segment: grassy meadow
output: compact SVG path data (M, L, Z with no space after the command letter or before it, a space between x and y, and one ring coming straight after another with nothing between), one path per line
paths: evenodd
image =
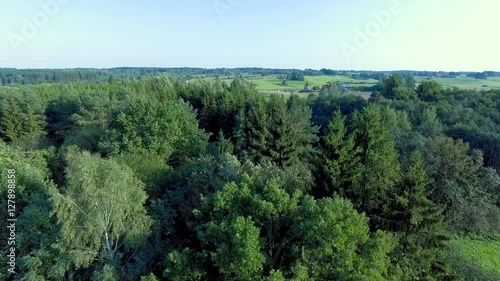
M311 88L315 86L320 87L328 82L336 82L349 84L353 86L357 86L362 87L367 86L371 86L375 85L378 81L373 79L365 80L356 80L346 76L305 76L305 81L288 81L288 85L286 86L281 85L283 79L279 79L276 77L266 76L259 79L251 80L256 84L257 88L260 92L267 93L279 93L284 91L291 92L297 92L304 88L306 81L308 82Z
M288 81L288 85L282 85L282 79L278 79L277 76L244 75L244 78L250 80L255 84L258 91L263 94L282 94L286 95L294 93L297 93L304 88L306 81L309 82L309 86L312 88L316 86L320 87L328 82L333 82L349 84L353 87L369 87L378 83L378 81L373 79L361 80L357 80L347 76L336 75L326 76L305 76L305 81ZM229 83L235 78L231 77L220 77L221 80ZM212 80L216 78L213 77L207 77L202 79Z
M338 75L324 76L305 76L305 81L288 81L288 85L282 85L282 79L278 79L277 76L270 76L252 75L248 74L243 76L254 83L259 92L266 95L277 94L289 95L293 93L297 93L304 88L306 80L312 89L315 86L320 87L328 82L335 82L343 84L349 84L353 87L370 87L378 83L376 79L357 80L347 76ZM415 78L417 85L423 81L433 80L438 82L446 88L455 88L470 90L481 90L500 89L500 77L494 77L484 80L467 77L447 78L432 77L430 78L419 76ZM231 76L219 78L229 84L235 78ZM216 78L209 76L199 76L198 79L211 80ZM370 96L368 92L363 92L353 91L353 94Z
M458 246L463 256L470 261L474 261L478 263L487 271L493 272L500 276L500 240L475 240L463 238L455 241Z
M475 90L481 90L500 89L500 77L491 77L486 80L472 78L468 77L448 78L441 78L433 77L430 79L425 78L427 77L416 77L415 79L417 83L428 80L433 80L438 82L446 88L451 88L456 87L460 89Z
M476 240L468 238L460 238L455 240L451 241L450 248L449 257L453 270L456 274L464 276L466 281L487 281L500 280L500 240Z

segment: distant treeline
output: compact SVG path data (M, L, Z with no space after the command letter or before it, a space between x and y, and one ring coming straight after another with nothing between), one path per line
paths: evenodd
M1 86L11 86L37 84L51 83L88 82L108 83L117 80L131 79L154 75L162 74L189 79L195 78L198 76L224 76L257 75L263 76L276 75L286 77L322 76L325 75L338 75L349 76L359 80L374 79L379 80L387 76L394 74L399 74L407 76L417 76L451 78L455 78L461 76L465 76L480 79L486 79L489 77L500 77L500 72L491 71L477 72L446 72L412 71L408 70L394 71L363 71L322 69L318 70L310 69L301 70L297 69L278 69L256 68L217 68L213 69L184 67L180 68L131 67L119 67L121 68L101 69L82 68L68 69L28 69L0 68L0 78ZM304 79L289 79L302 81Z
M24 69L0 68L0 80L2 86L10 86L36 84L50 83L87 82L112 82L116 79L129 79L161 74L166 74L170 76L181 77L191 79L195 76L237 76L243 74L260 75L264 76L269 75L287 75L293 72L302 73L306 75L324 75L320 72L314 74L295 69L274 69L252 68L235 68L231 69L225 68L210 69L200 68L154 68L142 67L138 68L130 67L119 67L121 68L103 69L86 69L82 68L72 69Z

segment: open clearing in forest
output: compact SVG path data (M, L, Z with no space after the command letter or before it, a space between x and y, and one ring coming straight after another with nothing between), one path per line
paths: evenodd
M342 84L348 84L352 87L370 87L376 85L379 81L372 79L360 80L354 79L348 76L336 75L314 76L305 76L303 81L294 81L288 80L288 85L282 85L283 79L279 79L277 75L271 76L247 75L243 75L244 78L249 80L255 84L258 91L264 94L288 94L297 93L304 88L306 81L308 82L310 88L317 87L321 88L321 86L326 84L329 82L334 82ZM230 83L235 77L220 77L221 80ZM204 79L212 80L215 78L213 77L208 77ZM362 94L366 96L366 93ZM353 91L354 93L358 91Z
M477 79L468 77L446 78L442 78L432 77L429 79L426 77L415 77L416 82L419 83L423 81L427 81L432 80L440 83L443 87L448 88L456 87L460 89L477 90L481 90L500 89L500 77L491 77L486 80L482 79Z
M352 87L356 88L365 87L371 87L377 84L378 80L372 79L360 80L354 79L349 76L337 75L313 76L305 76L305 81L294 81L288 80L288 85L282 85L283 79L279 79L277 75L267 76L248 74L242 77L253 82L259 92L266 95L277 94L289 95L298 92L304 88L306 81L309 82L309 87L312 88L316 86L320 88L328 82L335 82L341 84L348 84ZM491 77L486 80L467 77L447 78L417 76L415 79L417 85L423 81L427 81L431 80L436 81L446 88L451 88L456 87L460 89L477 90L483 90L500 89L500 77ZM368 98L370 93L366 91L351 90L352 94ZM230 83L235 77L229 76L219 78L227 83ZM215 78L211 76L199 77L199 78L209 80L214 80Z
M459 248L462 255L468 260L479 263L485 270L490 272L495 273L500 277L500 240L475 240L464 238L462 238L454 241Z

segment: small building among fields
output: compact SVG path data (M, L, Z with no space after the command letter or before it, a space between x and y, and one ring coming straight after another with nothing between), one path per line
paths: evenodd
M338 90L341 91L345 91L350 89L348 88L352 87L348 84L342 84L338 86Z
M299 91L299 93L310 93L315 91L313 90L309 87L307 87Z

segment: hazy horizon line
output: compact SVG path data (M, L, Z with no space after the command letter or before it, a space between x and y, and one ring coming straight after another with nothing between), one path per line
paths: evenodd
M72 67L8 67L0 66L0 69L30 70L76 70L80 69L85 70L109 70L123 68L140 68L163 69L180 69L184 68L191 69L203 69L207 70L226 69L230 70L237 69L246 69L291 70L317 70L326 69L334 71L342 71L353 72L357 71L364 72L477 72L486 72L490 71L495 72L500 72L500 70L432 70L426 69L422 70L416 69L385 69L381 70L369 69L338 69L325 67L319 68L297 68L275 67L248 66L230 67L212 67L190 66L124 66L102 67L78 67L80 66Z

